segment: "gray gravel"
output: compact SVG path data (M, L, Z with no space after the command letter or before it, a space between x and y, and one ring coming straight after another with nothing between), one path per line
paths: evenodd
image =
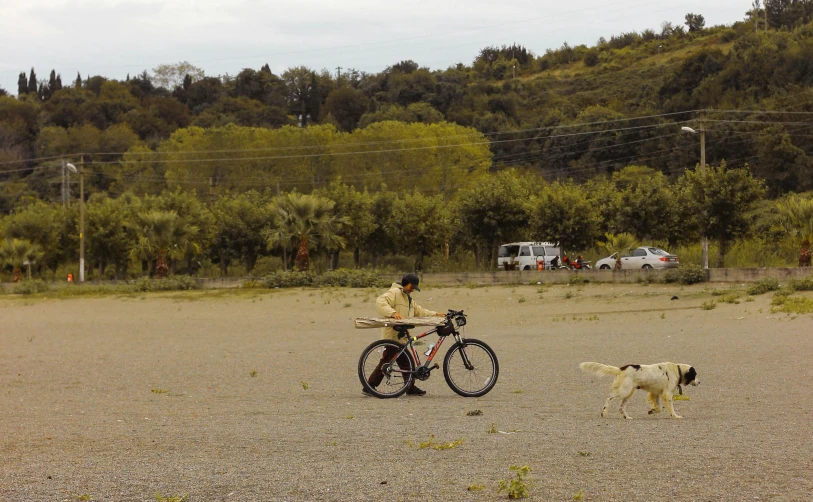
M570 500L581 490L584 500L813 500L813 425L810 402L813 317L769 314L769 295L738 305L721 304L710 312L696 308L708 297L698 287L588 286L570 300L563 296L576 287L554 286L540 295L535 288L425 289L416 300L428 308L465 308L471 316L467 336L483 339L495 349L501 364L500 380L492 392L479 400L460 398L447 387L440 371L422 385L429 395L387 401L362 396L356 370L358 355L378 332L354 330L351 318L374 314L371 291L280 291L269 294L187 294L115 299L39 300L0 298L0 501L62 501L89 494L97 501L149 501L158 494L189 494L188 501L314 500L500 500L496 487L513 463L531 466L532 500ZM675 403L682 420L648 416L645 394L636 395L627 410L636 420L623 421L616 412L606 419L598 417L611 381L582 373L577 366L582 360L619 364L671 361L695 365L702 385L685 390L691 400ZM443 451L417 448L433 434L440 441L466 440L460 447ZM487 434L491 425L514 434ZM467 417L466 411L481 409L483 416ZM467 491L475 483L485 486L482 491Z

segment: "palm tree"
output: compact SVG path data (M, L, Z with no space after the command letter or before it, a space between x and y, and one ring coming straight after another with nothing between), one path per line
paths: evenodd
M779 216L778 222L781 229L796 239L800 244L799 267L807 267L811 266L811 256L810 245L813 238L813 199L801 197L797 195L792 195L777 205Z
M616 269L621 269L621 255L625 252L637 247L640 245L639 241L632 234L626 233L615 234L605 233L606 242L599 243L599 246L608 252L616 255Z
M27 265L27 275L30 280L31 276L31 264L41 259L44 254L39 245L34 244L27 240L13 238L15 239L7 239L0 244L0 262L5 266L11 266L13 270L12 274L14 283L19 281L22 267Z
M283 269L288 271L288 252L289 248L292 244L294 236L294 225L290 215L279 203L275 202L271 204L272 221L271 226L263 230L263 235L266 240L268 249L281 248L283 257Z
M310 257L310 249L320 243L329 249L342 249L345 244L345 239L337 234L340 228L347 223L347 219L333 214L335 203L324 197L294 193L290 193L275 200L275 211L274 226L266 232L269 247L281 246L286 254L287 243L295 239L299 243L295 261L298 270L305 271L309 269ZM287 254L284 259L287 263Z
M137 215L136 222L134 226L138 236L138 242L131 252L133 258L155 260L156 277L165 278L169 271L167 259L176 260L182 259L190 252L199 252L199 244L193 240L199 231L198 227L192 224L188 219L179 217L175 211L151 211Z

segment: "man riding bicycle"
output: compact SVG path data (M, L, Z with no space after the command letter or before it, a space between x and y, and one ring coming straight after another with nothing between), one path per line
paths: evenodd
M413 301L411 295L415 291L420 292L418 275L412 274L406 274L402 279L400 284L394 282L390 289L376 300L376 304L379 315L389 318L398 319L417 317L427 317L434 316L442 317L446 315L422 308ZM398 353L393 349L386 349L379 364L370 376L367 382L374 388L380 384L384 376L381 370L382 366L393 358ZM398 337L398 331L390 327L383 328L383 338L401 343ZM412 386L407 390L406 394L422 396L427 393L415 386L413 381ZM409 370L410 366L408 361L402 361L406 356L402 356L397 362L402 369ZM366 388L362 388L364 393L368 393Z

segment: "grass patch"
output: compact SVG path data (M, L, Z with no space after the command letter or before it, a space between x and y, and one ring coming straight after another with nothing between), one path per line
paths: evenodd
M42 293L48 291L50 288L48 284L41 280L37 279L38 280L27 280L21 283L14 288L13 293L26 296L36 294Z
M513 465L508 468L514 476L506 480L500 480L498 493L507 492L508 499L518 499L530 497L530 488L532 483L526 480L531 470L528 466L519 466Z
M525 297L524 296L520 296L518 300L519 303L525 303L527 301Z
M152 388L151 391L154 394L165 394L170 392L171 391L159 388Z
M467 490L470 492L478 491L482 491L484 489L484 485L480 484L473 484L469 486L468 486Z
M161 502L184 502L188 499L188 494L180 495L162 495L156 491L155 496L156 501Z
M689 397L681 394L679 394L672 397L673 401L689 401L690 399Z
M73 496L74 500L81 501L92 501L93 499L92 495L88 493L84 494L78 494Z
M769 278L757 280L748 287L746 291L748 295L754 296L764 294L771 291L775 291L780 288L780 284L777 279Z
M424 441L419 443L419 449L425 449L430 448L436 450L446 450L453 449L463 444L464 439L459 439L449 442L439 442L435 441L435 436L431 435L428 441Z
M578 452L579 456L583 457L587 457L591 456L591 451L581 450L579 451Z
M482 416L483 414L483 412L482 411L478 409L479 410L473 410L466 413L466 416Z
M309 384L307 382L303 381L301 381L301 385L304 391L309 389Z
M583 490L578 490L580 491L573 495L572 500L576 501L580 501L584 500L584 494Z
M492 434L496 434L498 431L494 423L492 423L490 429L486 431L487 433Z
M250 377L252 377L252 378L257 376L257 372L256 370L252 370L250 373Z
M720 301L725 303L734 304L738 304L740 303L739 298L740 297L739 293L733 292L734 293L729 293L721 297Z
M777 293L772 301L772 312L781 312L791 314L813 314L813 298L809 297L794 296L778 295Z
M586 276L577 274L570 278L569 283L575 285L581 285L588 284L591 282L590 281Z
M706 310L712 310L716 308L717 304L717 302L713 300L710 300L705 302L701 305L701 309Z

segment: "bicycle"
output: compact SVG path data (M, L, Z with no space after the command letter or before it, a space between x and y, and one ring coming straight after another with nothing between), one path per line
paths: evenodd
M395 398L405 394L416 379L424 381L430 377L432 371L439 368L438 364L430 365L447 337L452 336L456 341L446 353L443 363L443 372L447 383L452 390L463 397L479 397L488 393L496 384L499 372L498 360L493 350L485 343L479 340L462 337L461 330L466 324L466 316L463 311L449 310L445 317L446 323L417 336L408 335L408 331L416 327L412 325L394 325L394 329L399 332L398 339L408 338L405 344L385 338L372 343L362 352L358 367L359 377L364 388L371 394L379 398ZM424 354L426 361L422 364L413 344L419 340L436 332L439 338L436 344L432 344ZM466 386L467 381L472 386ZM377 380L377 384L370 384Z

